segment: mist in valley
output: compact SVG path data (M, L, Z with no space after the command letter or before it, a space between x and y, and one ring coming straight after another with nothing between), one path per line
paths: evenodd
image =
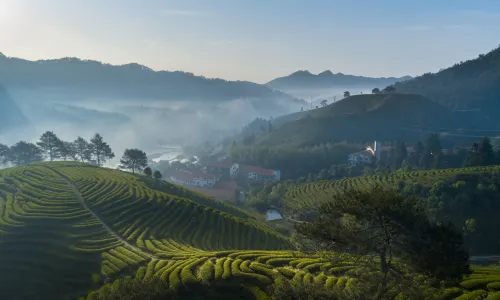
M300 89L282 89L282 91L296 98L303 99L308 103L309 107L304 107L304 110L310 108L310 107L315 108L317 106L321 106L321 100L327 100L328 105L329 104L344 98L344 92L348 90L351 95L362 94L369 94L374 87L365 87L361 86L359 87L337 88L322 88Z
M0 131L0 143L11 145L21 140L35 143L44 131L53 131L61 140L72 141L80 136L88 140L98 131L115 152L115 157L106 164L112 167L116 166L125 148L139 148L149 154L161 154L166 148L200 144L206 141L217 142L230 135L239 132L243 126L257 117L267 118L301 110L300 105L282 100L266 101L257 98L251 99L236 99L217 102L205 102L201 100L186 100L178 101L155 99L84 98L77 94L73 94L24 89L7 89L4 98L8 97L9 103L15 103L27 122L21 125L5 126ZM6 99L1 99L0 106L6 105Z

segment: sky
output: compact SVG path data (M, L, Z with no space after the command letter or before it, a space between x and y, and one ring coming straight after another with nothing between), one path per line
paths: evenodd
M418 75L428 72L435 72L459 62L474 58L499 46L500 42L500 0L429 0L412 1L388 0L170 0L0 0L0 52L8 56L32 60L71 57L97 60L112 64L139 63L156 70L184 71L207 77L216 77L231 80L246 80L261 83L301 70L318 73L328 69L333 72L369 76L391 76Z

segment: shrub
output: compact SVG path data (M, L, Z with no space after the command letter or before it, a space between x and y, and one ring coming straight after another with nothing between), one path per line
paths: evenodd
M488 292L484 290L477 290L464 294L456 298L456 300L477 300L482 299L489 294L488 293Z
M488 300L500 300L500 292L496 292L491 294L485 299Z
M495 291L500 291L500 281L496 282L487 283L489 284L487 286L488 290Z
M460 283L461 286L469 290L475 290L481 288L486 288L486 287L489 283L496 282L500 281L500 276L493 276L495 277L479 278L465 280Z

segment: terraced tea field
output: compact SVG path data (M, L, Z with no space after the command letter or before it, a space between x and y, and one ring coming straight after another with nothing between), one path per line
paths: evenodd
M358 278L361 273L367 276L367 271L353 264L351 260L346 257L342 262L334 264L318 256L305 256L297 252L287 251L233 251L228 253L223 252L213 255L195 255L181 259L158 260L154 259L144 266L140 267L135 275L135 279L146 280L156 277L167 282L173 288L198 282L210 282L223 280L229 284L239 283L257 300L270 299L269 287L281 277L290 279L300 284L313 283L323 286L328 289L336 289L344 292L355 299L360 292L357 288ZM463 300L481 299L496 300L500 295L500 266L492 266L490 267L473 267L473 273L462 281L459 286L446 288L438 292L435 299L444 300L458 299ZM87 300L96 299L99 294L119 285L122 280L118 280L88 295ZM391 298L400 299L397 294L393 294Z
M0 172L0 289L3 294L16 295L15 299L68 299L77 295L84 295L91 289L97 288L101 277L107 278L125 274L134 274L139 267L156 260L188 258L197 255L209 255L225 250L250 249L270 250L291 249L291 244L287 239L235 208L165 183L158 184L158 189L147 187L157 183L147 183L138 175L71 162L67 163L48 163L5 169ZM171 194L160 190L171 189ZM187 199L181 195L191 196Z
M489 166L487 167L478 167L451 169L446 169L423 171L399 173L393 173L387 176L376 175L346 178L340 180L324 181L294 185L287 192L284 198L286 205L292 209L302 209L315 208L323 200L331 199L331 196L341 193L346 190L355 189L364 189L376 184L392 186L409 183L419 183L423 185L428 186L441 179L451 178L459 174L485 174L490 175L494 172L500 173L500 166Z
M93 299L110 285L102 285L103 281L113 282L112 286L118 285L124 276L132 276L138 279L161 278L174 288L182 284L220 280L239 284L257 299L269 299L268 288L281 276L300 282L314 282L355 295L357 276L362 271L347 260L335 264L317 256L307 256L294 252L290 241L239 209L164 182L158 182L138 175L71 162L44 163L0 170L0 295L8 295L12 299L76 299L89 293L88 299ZM446 291L451 295L467 299L478 294L493 296L500 283L500 273L497 268L480 269L458 287Z

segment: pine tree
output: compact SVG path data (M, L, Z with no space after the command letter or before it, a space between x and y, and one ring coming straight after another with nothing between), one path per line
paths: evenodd
M110 147L105 141L104 143L102 136L98 133L96 133L92 139L90 141L92 154L95 159L98 166L110 159L114 158L115 156Z
M139 149L126 149L121 159L120 160L120 168L129 169L131 169L134 174L136 170L141 171L142 169L146 167L148 162L146 153L143 151Z
M54 158L58 158L59 156L59 148L62 144L61 140L51 131L47 131L40 136L40 141L36 143L38 146L44 154L48 157L51 162Z
M73 142L73 146L76 153L76 157L78 157L81 162L87 161L90 162L92 154L91 147L89 143L84 138L80 137L79 137Z

